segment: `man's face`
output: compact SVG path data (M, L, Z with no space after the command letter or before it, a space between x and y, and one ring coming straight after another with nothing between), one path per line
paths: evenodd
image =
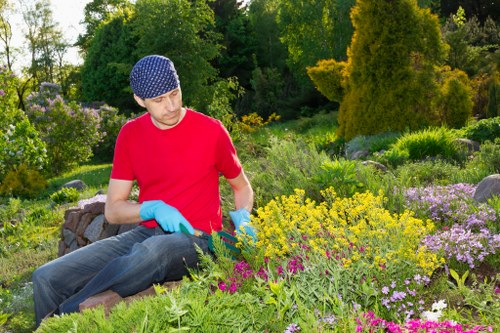
M157 97L142 99L134 95L134 97L139 104L147 109L150 114L154 124L161 129L167 129L171 128L179 123L183 116L182 103L182 95L180 87L175 89Z

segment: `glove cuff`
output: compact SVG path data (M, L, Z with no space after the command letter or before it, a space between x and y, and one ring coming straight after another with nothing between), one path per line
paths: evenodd
M243 223L250 222L250 214L245 208L241 208L240 210L234 211L229 212L231 218L234 224L236 229L238 229Z

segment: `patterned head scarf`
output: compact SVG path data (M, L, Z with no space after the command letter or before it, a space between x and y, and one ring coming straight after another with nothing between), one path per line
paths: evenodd
M130 84L134 94L143 99L156 97L162 95L179 87L180 83L177 73L171 60L163 56L155 55L150 55L139 60L134 66L130 74Z

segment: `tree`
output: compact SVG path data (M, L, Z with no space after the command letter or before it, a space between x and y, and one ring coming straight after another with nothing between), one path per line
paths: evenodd
M180 78L185 103L202 111L211 101L213 94L213 89L210 85L217 79L217 72L211 63L220 53L220 35L214 31L214 13L204 0L138 0L136 4L136 11L133 23L134 34L139 37L136 49L134 53L138 59L149 54L158 54L166 56L174 62Z
M105 22L108 22L113 15L119 12L122 12L126 9L131 7L131 2L127 0L93 0L85 5L84 12L84 18L83 23L85 26L85 33L79 35L76 44L80 49L84 56L90 47L91 42L95 35L100 25Z
M28 72L34 80L34 84L37 85L42 82L57 82L59 67L56 61L57 54L65 54L69 45L64 39L62 32L57 24L53 19L49 0L40 0L34 3L21 2L23 18L27 28L25 35L31 58L31 63Z
M306 79L306 67L314 65L320 59L333 58L337 60L345 60L347 47L352 35L352 27L349 17L349 12L355 1L351 0L314 0L310 1L296 0L279 1L278 14L278 23L281 34L281 39L288 49L288 64L293 73L299 78Z
M277 23L278 5L279 0L252 0L250 3L248 13L252 33L256 42L256 48L255 61L257 66L263 68L276 68L283 71L286 66L285 62L287 55L287 50L285 45L281 42L280 37L279 28Z
M132 93L129 87L129 74L135 61L133 51L136 46L137 39L133 34L131 21L134 13L130 10L125 10L115 14L97 28L95 35L90 42L81 72L82 87L83 97L85 101L90 102L96 101L103 102L118 108L124 113L129 113L137 107L132 98Z
M4 57L4 63L11 72L13 69L13 58L12 37L13 37L11 24L7 17L10 16L10 8L9 3L5 0L0 0L0 39L2 50L0 54Z
M444 60L446 52L446 44L442 41L437 17L428 10L419 8L414 0L358 0L352 12L351 16L355 30L348 53L348 61L344 64L321 64L340 80L339 84L326 80L333 87L343 87L332 95L340 100L338 135L348 140L358 135L369 135L387 131L415 130L430 125L447 124L453 126L459 126L454 120L459 114L460 121L464 122L470 114L472 108L471 95L467 76L461 71L439 66Z
M224 78L237 77L241 87L249 88L250 84L251 74L254 67L253 56L255 54L256 44L252 34L248 15L245 12L245 8L239 0L216 0L208 3L214 12L216 25L216 31L223 36L221 53L220 57L216 58L215 65L219 72L219 75Z

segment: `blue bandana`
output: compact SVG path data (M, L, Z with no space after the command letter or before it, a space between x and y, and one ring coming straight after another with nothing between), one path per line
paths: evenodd
M151 55L143 58L135 64L130 74L130 84L134 94L143 99L156 97L162 95L179 87L180 83L177 73L171 60L165 57L157 55Z

